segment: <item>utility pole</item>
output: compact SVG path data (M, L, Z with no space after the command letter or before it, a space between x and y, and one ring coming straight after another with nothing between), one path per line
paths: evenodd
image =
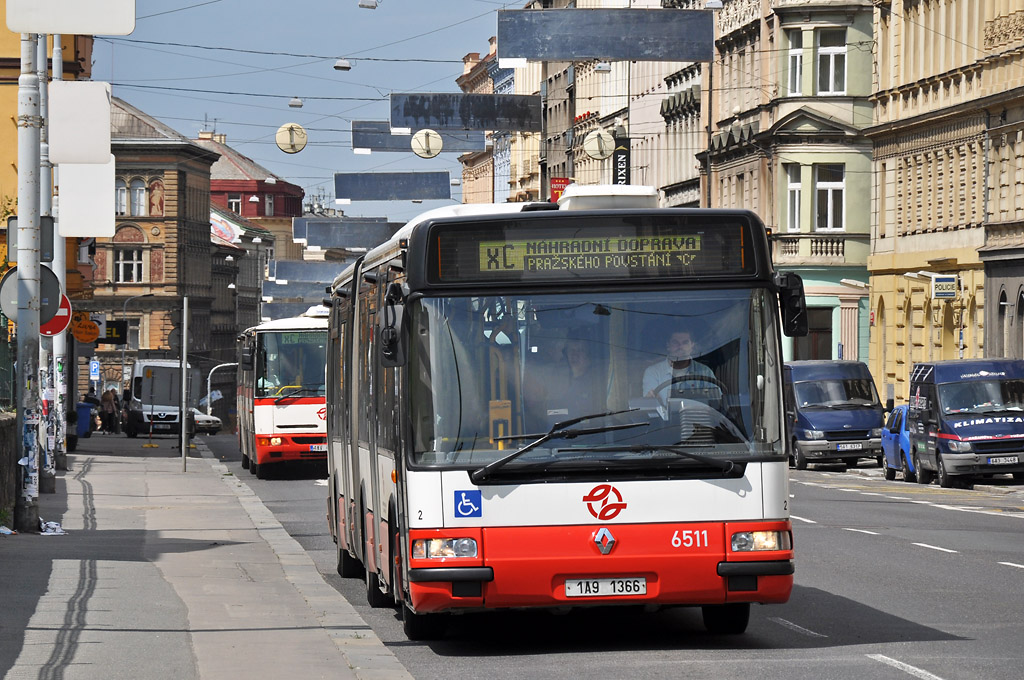
M67 392L68 374L67 333L59 333L53 337L53 367L55 398L54 409L56 444L53 451L56 470L67 470L66 441L66 413L69 403ZM53 261L51 267L58 279L61 291L66 291L66 251L65 238L60 235L57 217L58 200L59 172L54 167L52 187L44 184L44 193L52 190L51 206L54 217ZM53 34L52 66L52 80L63 81L62 34Z
M53 365L53 337L40 335L39 352L39 363L41 402L44 419L40 444L41 469L39 475L39 493L56 493L55 451L58 447L58 438L55 405L56 399ZM47 34L39 34L37 38L37 51L36 68L39 92L40 116L40 174L39 211L41 216L52 216L52 165L49 159L48 128ZM44 228L40 218L40 232Z
M37 38L35 34L21 33L21 68L18 84L18 296L17 341L17 439L23 462L15 511L15 527L21 532L39 532L38 490L39 480L38 430L40 421L38 369L40 302L39 232L40 220L39 206L40 108L37 76L34 68Z

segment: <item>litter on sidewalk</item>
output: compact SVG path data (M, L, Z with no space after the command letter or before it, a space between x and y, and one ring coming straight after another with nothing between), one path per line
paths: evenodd
M16 535L18 532L0 524L0 535Z
M66 533L58 522L49 521L49 522L40 519L40 535L65 535Z

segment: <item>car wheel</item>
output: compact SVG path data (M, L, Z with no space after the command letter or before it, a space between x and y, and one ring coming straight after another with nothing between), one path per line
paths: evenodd
M941 454L937 454L937 476L940 487L945 488L952 488L954 485L954 480L948 473L942 458Z
M1024 481L1024 472L1016 472L1012 473L1012 478L1016 481Z
M708 605L702 606L702 614L704 625L710 633L720 635L735 635L744 633L749 623L750 603L734 603L722 605Z
M895 480L896 474L895 468L889 467L887 460L884 464L884 476L885 480L890 481Z
M798 446L794 445L794 467L798 470L806 470L808 463L806 455L800 450Z
M916 471L916 480L918 484L927 485L932 482L934 474L933 472L924 468L916 451L913 455L914 466Z
M882 455L880 455L876 457L876 465L877 467L881 467L885 466L885 457Z
M904 482L912 482L916 481L916 474L910 470L910 465L906 453L901 450L901 465L903 478Z

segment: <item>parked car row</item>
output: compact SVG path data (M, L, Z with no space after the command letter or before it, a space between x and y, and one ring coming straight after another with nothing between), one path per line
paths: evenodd
M791 462L797 469L805 469L809 463L828 462L855 465L861 457L875 458L889 481L901 474L904 481L928 484L936 479L941 487L969 486L975 479L1010 473L1015 481L1024 481L1024 360L1004 359L973 359L916 363L911 371L909 403L896 406L891 398L885 406L888 417L882 425L883 412L869 371L863 363L847 361L791 362L786 365L785 388L792 449Z

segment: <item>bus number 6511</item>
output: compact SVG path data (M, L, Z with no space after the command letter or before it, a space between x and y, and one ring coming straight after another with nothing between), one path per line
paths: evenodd
M708 547L708 543L707 530L685 530L681 532L677 530L674 533L671 540L671 545L676 548L681 547Z

